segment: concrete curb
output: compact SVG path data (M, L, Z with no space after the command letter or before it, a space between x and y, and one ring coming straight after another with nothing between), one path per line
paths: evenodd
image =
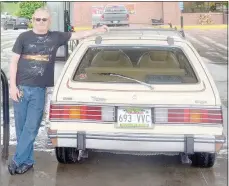
M227 25L226 24L224 25L188 25L184 26L184 30L197 29L201 30L205 30L208 29L206 30L221 29L227 29ZM78 26L80 27L74 27L74 31L89 30L93 29L91 28L93 27L84 27ZM151 27L158 28L170 28L169 25L165 25L167 26L153 26ZM177 29L179 29L182 27L179 25L173 25L173 27L177 27Z
M209 30L214 29L227 29L227 25L188 25L184 26L184 28L185 30L190 29L198 29L200 30L211 29ZM178 29L182 28L179 26L181 25L177 26Z

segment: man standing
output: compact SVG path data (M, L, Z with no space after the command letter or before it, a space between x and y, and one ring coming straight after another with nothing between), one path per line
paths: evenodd
M54 66L56 54L59 47L65 44L70 40L78 40L95 34L99 32L104 32L108 31L108 27L104 26L90 31L84 31L75 33L67 32L49 31L51 20L50 14L46 8L38 8L35 12L32 18L33 30L27 31L19 35L14 45L12 50L14 54L13 55L10 66L10 95L13 100L14 108L15 124L17 140L17 145L15 154L12 159L12 160L8 166L8 169L11 175L18 174L23 174L33 167L34 163L34 153L33 144L38 133L42 119L45 102L45 95L46 87L50 87L54 86Z

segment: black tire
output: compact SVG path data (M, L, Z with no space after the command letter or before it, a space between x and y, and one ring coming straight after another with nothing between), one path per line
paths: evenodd
M56 147L55 150L56 157L58 162L64 164L69 164L78 163L78 159L77 161L79 151L75 148L63 147Z
M192 166L196 167L205 168L210 168L214 166L216 158L216 154L214 153L196 153L190 156L190 160L192 161Z

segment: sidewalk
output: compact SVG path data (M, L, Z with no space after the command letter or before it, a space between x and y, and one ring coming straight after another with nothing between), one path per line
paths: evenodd
M227 25L225 24L221 24L223 25L184 25L184 30L199 29L204 30L208 29L207 30L211 29L209 30L218 29L227 29ZM91 30L92 28L92 26L75 26L74 29L75 31L86 30ZM157 28L170 28L169 25L156 26L150 25L146 25L148 28L149 26L152 27L150 26ZM176 26L178 30L179 29L182 27L179 25L173 25L174 29Z

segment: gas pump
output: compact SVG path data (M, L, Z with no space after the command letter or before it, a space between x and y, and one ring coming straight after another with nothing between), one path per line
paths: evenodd
M64 11L64 31L67 32L74 32L74 26L71 25L70 14L71 16L70 6L70 2L64 2L64 8L65 6ZM65 50L66 56L66 60L69 56L69 50L72 51L73 51L75 45L76 46L78 45L78 41L69 41L69 45L66 45L65 49L66 51Z
M70 32L74 32L74 28L71 24L72 20L72 17L71 10L73 6L72 2L46 2L48 8L49 8L51 15L52 19L52 23L50 29L50 30L57 31ZM79 43L74 41L70 41L69 43L65 45L60 47L57 52L56 56L56 60L65 62L68 59L69 55L69 49L73 49L72 48L72 46L74 46L78 44ZM70 48L69 47L70 44Z

